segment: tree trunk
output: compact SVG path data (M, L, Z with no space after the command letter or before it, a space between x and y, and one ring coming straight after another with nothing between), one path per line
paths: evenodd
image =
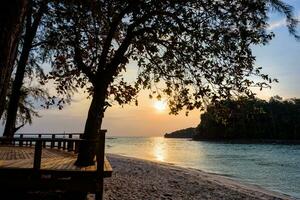
M26 31L24 39L24 43L22 48L22 52L19 60L15 77L12 88L7 114L7 118L6 122L3 136L10 138L14 136L16 123L17 113L18 110L21 91L21 86L22 88L27 63L33 40L35 36L42 17L47 7L47 3L43 2L40 7L35 18L33 23L31 23L32 11L31 3L28 7L28 14L26 24Z
M106 95L107 88L106 86L102 86L100 90L95 90L90 107L88 112L88 116L86 121L84 133L82 137L82 139L86 140L86 142L81 142L80 146L79 147L79 152L77 160L75 164L75 165L80 166L87 166L92 165L94 164L95 150L95 142L93 142L96 138L97 134L101 128L102 122L103 116L104 118L105 95Z
M5 107L6 102L7 90L11 77L15 60L16 60L18 46L26 13L28 1L26 0L10 0L12 1L7 1L1 5L0 14L0 119L2 115Z
M3 136L10 138L14 136L15 130L16 120L21 91L20 91L22 86L25 73L26 64L27 62L30 50L30 46L24 44L23 50L18 65L13 85L11 94L8 108L7 113L7 118L6 122Z

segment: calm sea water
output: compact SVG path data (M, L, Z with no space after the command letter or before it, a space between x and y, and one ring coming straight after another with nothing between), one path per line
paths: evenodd
M300 145L257 144L230 144L192 141L185 139L166 139L162 137L116 137L118 138L107 139L107 152L155 161L160 161L170 163L184 167L189 167L215 173L221 174L238 180L245 183L255 184L270 190L276 191L300 198Z

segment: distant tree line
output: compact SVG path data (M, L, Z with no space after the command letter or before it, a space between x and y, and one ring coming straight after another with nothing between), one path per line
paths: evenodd
M283 140L300 140L300 99L295 98L284 100L280 96L276 96L267 101L255 98L255 99L243 97L235 100L224 100L213 104L207 107L207 111L201 115L201 122L198 127L194 139L203 140L215 140L250 139Z
M163 136L166 138L193 138L193 137L195 134L196 128L191 127L189 128L183 129L175 131L170 133L167 133Z

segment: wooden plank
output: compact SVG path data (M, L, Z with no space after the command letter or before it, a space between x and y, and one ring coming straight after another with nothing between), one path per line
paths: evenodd
M104 171L111 172L113 171L112 167L110 163L106 157L105 155L104 167Z
M2 160L0 168L26 168L24 169L28 168L28 169L33 167L33 163L31 159L26 159L28 160L16 160L18 161L12 160L5 160L7 161Z
M80 168L74 165L74 164L76 160L76 156L75 154L54 149L45 149L42 153L42 157L41 168L45 168L44 169L48 168L67 169L82 171L91 171L96 170L96 166L82 167ZM13 166L18 167L22 167L22 165L18 165L18 160L26 160L23 162L29 163L29 160L31 160L31 165L34 153L33 148L25 147L0 147L0 160L2 161L6 161L5 163L9 163L11 162L7 162L8 160L12 160L12 162L17 163ZM2 164L0 164L1 168Z
M75 154L69 152L65 152L61 150L53 149L44 149L41 159L41 169L45 169L45 170L49 169L67 171L97 171L97 165L86 167L78 167L74 165L76 158ZM0 168L6 167L27 168L32 167L34 154L33 148L27 147L0 147ZM104 171L110 172L112 169L106 157L104 160Z

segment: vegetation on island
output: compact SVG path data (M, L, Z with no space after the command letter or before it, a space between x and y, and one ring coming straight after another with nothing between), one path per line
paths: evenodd
M255 98L254 99L243 97L234 100L230 99L221 101L217 103L212 104L207 108L206 112L201 115L201 122L197 128L194 139L199 140L263 140L300 140L300 99L296 99L296 98L284 100L278 96L274 96L268 101Z
M164 134L164 138L192 138L195 140L219 140L224 141L229 140L250 141L265 142L278 140L279 141L288 141L292 142L300 139L300 99L294 98L284 100L279 96L273 96L268 101L256 98L240 97L236 99L230 99L219 101L209 105L206 110L201 116L201 123L195 128L188 128Z
M101 127L106 109L114 103L122 105L133 102L137 105L137 93L144 88L150 91L150 97L162 98L163 96L167 98L171 114L176 114L181 110L203 109L207 102L213 102L243 94L247 96L253 96L252 87L266 88L275 80L261 72L261 67L254 65L255 57L252 53L253 45L266 45L275 35L268 30L268 17L271 10L284 14L289 32L298 39L296 28L297 22L292 7L279 0L244 1L192 0L185 1L179 0L166 1L148 0L113 0L109 1L97 0L15 0L1 6L0 19L0 116L5 122L4 136L11 138L19 126L18 115L22 99L22 88L27 88L32 79L40 89L55 86L56 94L41 93L46 99L44 107L55 105L61 108L64 103L70 102L74 93L83 90L91 102L86 121L83 138L89 142L80 145L77 165L84 166L93 164L95 153L93 142ZM135 62L138 69L137 81L129 82L123 76L130 62ZM44 74L42 70L46 63L51 66L50 73ZM8 93L8 87L11 83L13 89Z
M183 129L175 131L170 133L167 133L163 136L166 138L193 138L196 132L195 133L196 129L196 128L191 127L189 128Z

